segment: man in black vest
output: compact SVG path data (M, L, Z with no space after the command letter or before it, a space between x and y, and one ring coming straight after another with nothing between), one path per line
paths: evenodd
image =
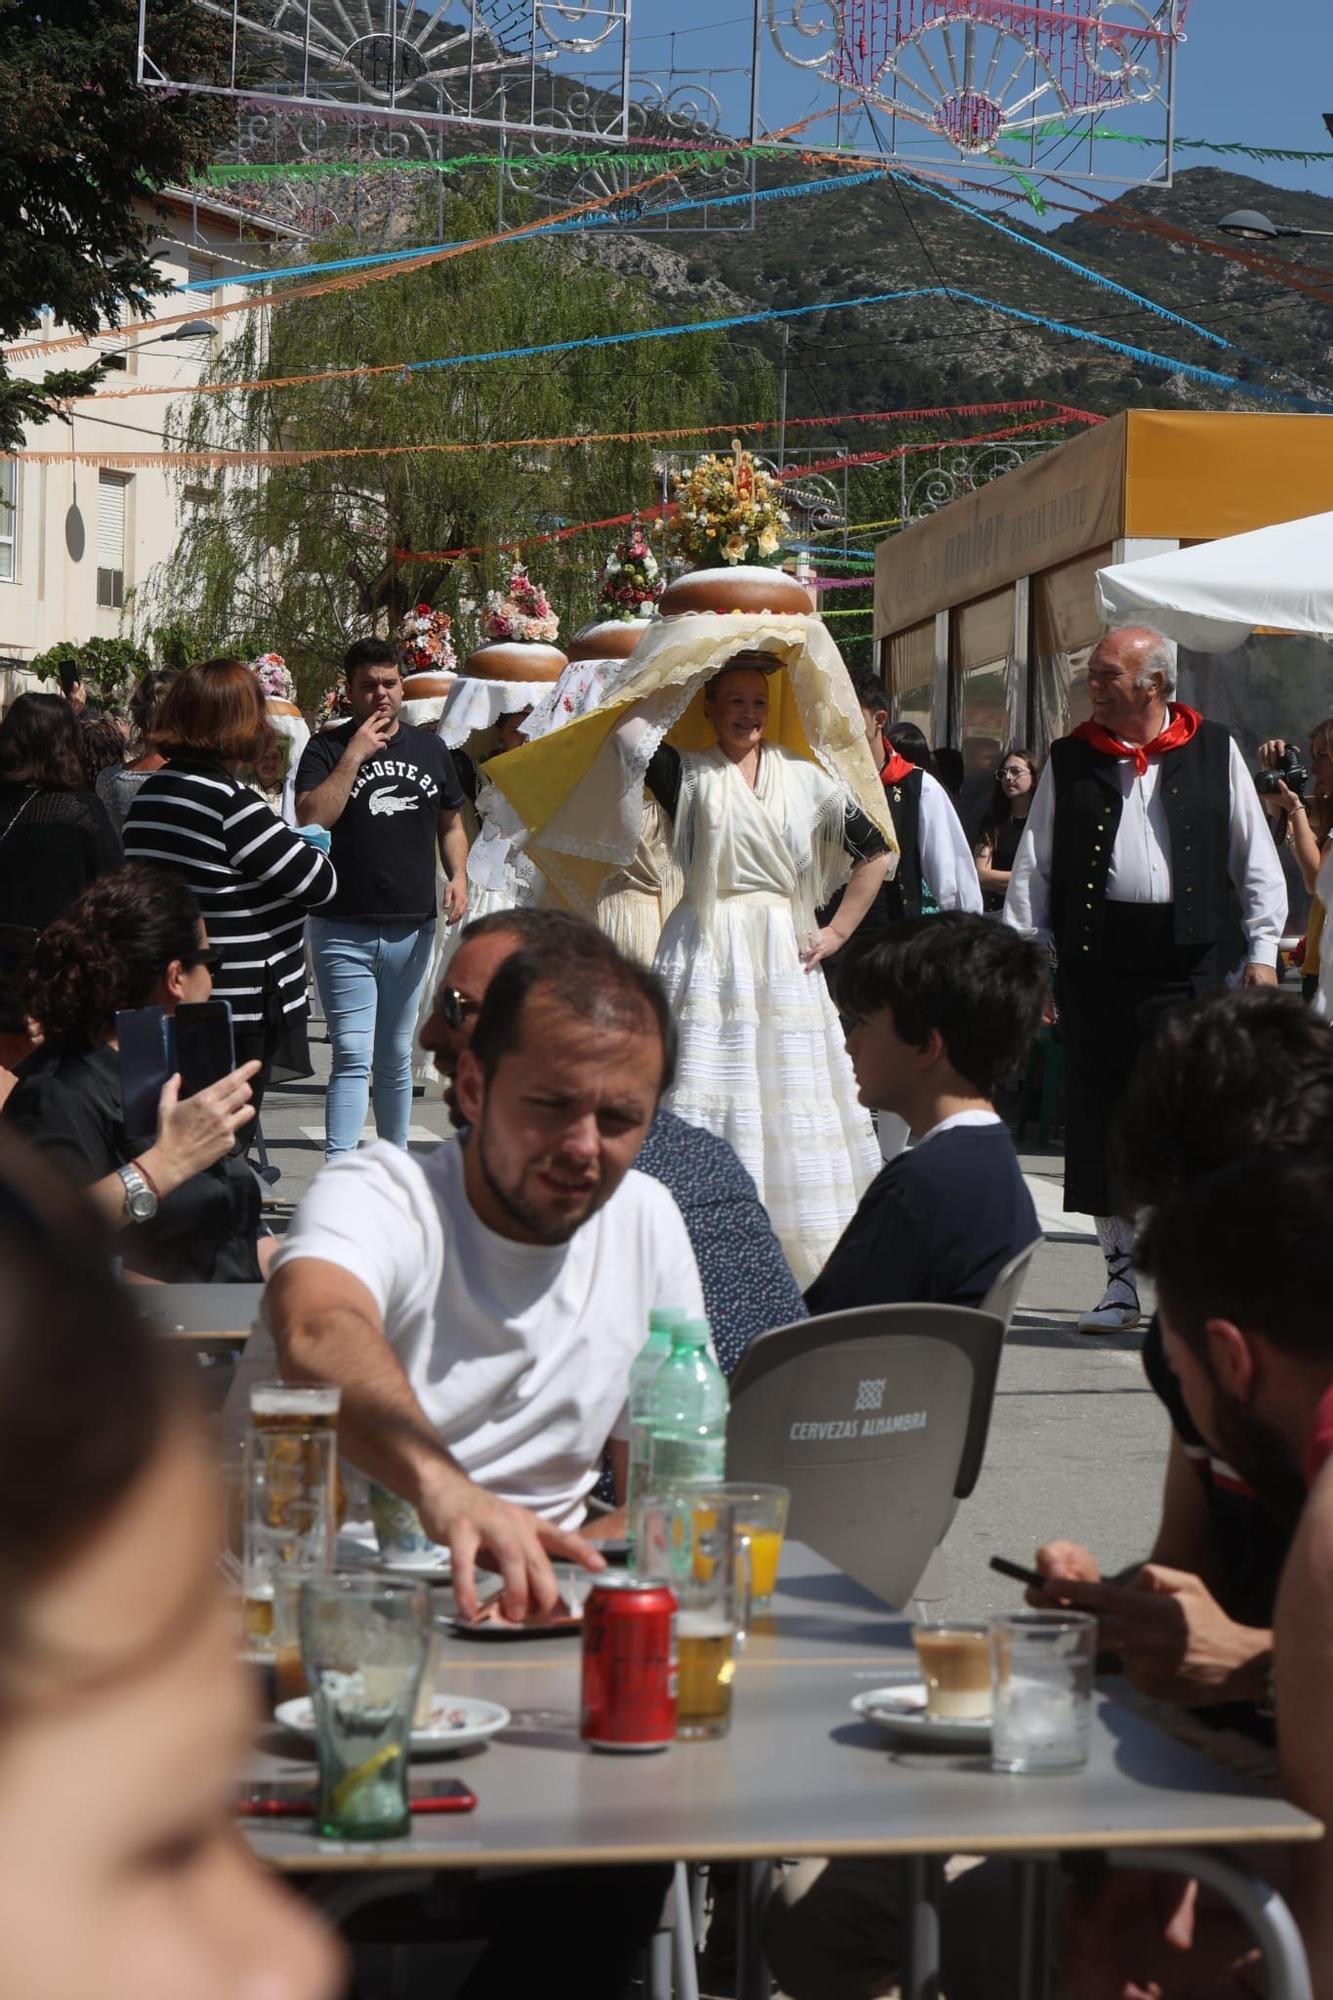
M901 854L894 878L885 881L866 921L874 927L947 908L981 915L982 897L974 859L952 801L929 767L930 754L921 732L909 723L888 728L888 696L882 684L872 677L859 677L854 684L871 753L879 770Z
M1165 1010L1219 985L1230 969L1224 944L1234 893L1246 942L1245 985L1276 983L1276 949L1287 915L1287 889L1252 778L1226 728L1173 701L1176 667L1172 645L1148 627L1111 631L1094 650L1087 672L1093 718L1056 743L1033 800L1006 896L1005 920L1025 934L1054 942L1057 955L1055 989L1065 1061L1067 1103L1064 1209L1093 1214L1109 1277L1101 1302L1078 1322L1081 1333L1131 1329L1140 1319L1130 1225L1117 1215L1108 1182L1107 1143L1110 1124L1138 1051Z

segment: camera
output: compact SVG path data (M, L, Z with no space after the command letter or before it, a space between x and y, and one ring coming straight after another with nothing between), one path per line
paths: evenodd
M1275 795L1282 784L1298 797L1302 797L1309 780L1309 774L1299 749L1289 745L1283 752L1274 771L1258 771L1255 780L1257 791L1262 795Z

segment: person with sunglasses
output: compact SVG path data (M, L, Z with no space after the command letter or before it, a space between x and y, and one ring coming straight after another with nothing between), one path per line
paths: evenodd
M119 1011L159 1005L170 1016L180 1004L208 1000L218 965L193 894L176 872L136 863L95 882L41 935L27 976L26 1005L44 1036L39 1048L18 1067L18 1081L0 1115L89 1193L108 1223L122 1232L117 1242L127 1275L163 1282L255 1282L265 1276L277 1240L262 1229L260 1182L234 1148L238 1134L254 1117L252 1081L259 1062L246 1061L225 1077L182 1102L179 1077L170 1078L160 1094L155 1133L130 1133L125 1124L116 1022Z

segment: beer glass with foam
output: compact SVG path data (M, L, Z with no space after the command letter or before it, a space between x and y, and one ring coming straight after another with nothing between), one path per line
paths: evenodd
M736 1658L748 1618L750 1587L750 1551L742 1517L744 1507L722 1489L685 1488L668 1497L648 1496L641 1505L636 1525L636 1569L643 1575L669 1580L677 1595L677 1737L691 1739L721 1738L729 1731Z

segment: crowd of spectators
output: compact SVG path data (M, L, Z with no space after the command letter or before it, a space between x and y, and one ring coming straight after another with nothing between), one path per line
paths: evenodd
M1119 764L1124 813L1171 854L1151 764L1196 742L1219 787L1217 867L1247 882L1235 828L1256 822L1226 746L1180 719L1157 653L1132 640L1103 654L1100 689L1143 715L1138 737L1104 722L1046 769L1026 750L974 745L969 780L993 788L971 852L923 738L888 726L884 689L860 683L861 713L910 870L897 906L847 944L828 968L862 1102L906 1132L803 1299L750 1178L729 1145L664 1108L676 1065L676 1027L662 985L581 918L552 908L503 912L467 926L455 781L434 740L400 723L398 664L375 646L349 662L350 720L302 759L295 829L248 782L272 748L261 692L242 661L214 659L136 690L130 738L77 687L18 700L0 725L0 1024L16 1077L0 1117L0 1555L14 1577L2 1708L26 1755L0 1761L0 1988L22 1993L230 1991L319 2000L335 1990L337 1961L325 1932L242 1863L224 1831L230 1759L246 1726L213 1569L213 1512L200 1424L109 1273L140 1281L266 1279L263 1315L234 1378L227 1423L241 1421L251 1381L280 1374L336 1382L353 1532L373 1479L413 1502L429 1535L450 1547L459 1611L476 1611L478 1564L498 1569L510 1618L555 1606L554 1558L597 1569L625 1487L625 1382L653 1307L706 1315L727 1374L767 1329L850 1307L916 1301L974 1305L1041 1227L996 1099L1050 1012L1048 933L1062 922L1058 819L1097 755ZM1182 991L1135 1030L1099 1170L1107 1215L1135 1219L1134 1257L1158 1288L1142 1364L1171 1421L1158 1526L1145 1560L1116 1577L1054 1521L1033 1521L1040 1604L1084 1607L1138 1692L1273 1744L1288 1795L1326 1822L1333 1811L1333 1734L1324 1693L1333 1659L1333 1342L1316 1279L1333 1222L1333 1028L1295 993L1256 977L1245 990ZM1211 1907L1108 1899L1075 1881L1060 1976L1067 1989L1186 1995L1239 1975L1246 1944ZM766 1944L788 1994L884 1993L902 1969L897 1897L885 1868L833 1861L772 1906ZM298 1053L307 1007L306 929L312 917L344 1099L329 1117L329 1157L278 1243L243 1149L273 1069ZM124 1102L119 1016L210 999L230 1002L236 1066L188 1099L171 1077L142 1130ZM438 855L462 932L422 1036L444 1083L457 1134L424 1154L407 1149L401 1051L408 959L428 959ZM662 1897L657 1871L624 1869L614 1885L563 1884L564 1910L596 1939L586 1991L619 1991ZM494 1992L536 1989L549 1947L517 1881L503 1909L480 1879L458 1878L448 1922L476 1926ZM53 1948L28 1827L51 1820L50 1793L73 1771L92 1801L63 1881L84 1915ZM965 1992L1013 1930L1012 1876L995 1864L956 1883L966 1958L944 1972L948 1991ZM1320 724L1309 801L1282 785L1266 800L1309 888L1324 880L1333 756ZM1324 1841L1302 1851L1286 1882L1321 1994L1333 1990L1333 1866ZM129 1971L144 1925L168 1939L161 1978ZM79 1719L35 1708L56 1663ZM163 1854L185 1848L197 1895L179 1897ZM373 1073L381 1138L357 1146ZM98 1618L110 1592L126 1617Z

